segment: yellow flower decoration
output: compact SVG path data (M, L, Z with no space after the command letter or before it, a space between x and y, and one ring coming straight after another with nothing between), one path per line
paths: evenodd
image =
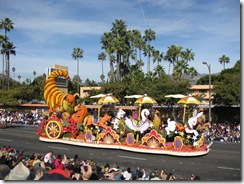
M180 134L179 134L182 138L184 136L184 132L180 132Z
M190 139L192 137L189 135L187 135L187 139Z

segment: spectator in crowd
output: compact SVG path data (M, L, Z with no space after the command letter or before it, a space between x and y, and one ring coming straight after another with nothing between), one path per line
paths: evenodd
M130 167L128 167L123 173L123 178L124 176L125 180L131 180L132 178L132 172Z
M44 156L44 162L46 165L47 166L51 167L52 169L55 160L56 158L53 154L53 153L54 152L50 151Z
M4 164L0 164L0 180L4 180L4 179L10 172L10 167L9 169L8 165Z

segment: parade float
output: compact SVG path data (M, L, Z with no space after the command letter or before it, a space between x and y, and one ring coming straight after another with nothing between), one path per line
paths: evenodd
M92 114L90 109L85 105L76 103L76 99L80 94L66 94L58 89L55 80L59 77L64 77L68 80L70 80L68 73L64 70L58 70L53 72L49 75L44 88L44 98L49 108L48 116L43 119L38 129L37 135L41 141L67 144L86 147L110 149L118 149L142 153L174 155L175 156L199 156L207 154L210 150L211 144L207 145L204 141L204 131L207 126L200 126L199 120L204 113L195 111L192 117L187 120L184 125L174 120L167 119L167 125L162 123L158 115L159 112L156 110L152 120L148 118L151 112L148 108L143 108L143 104L153 104L157 103L154 99L146 95L139 95L134 103L138 105L138 117L127 116L124 110L113 105L110 109L100 114L103 104L110 104L119 103L118 99L110 94L99 96L98 105L98 116ZM185 106L192 97L184 97L178 103L184 103L184 117L185 115ZM200 127L196 128L197 123Z

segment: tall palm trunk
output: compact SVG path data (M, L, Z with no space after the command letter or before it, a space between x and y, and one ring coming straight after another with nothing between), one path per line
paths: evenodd
M170 69L171 63L169 61L169 64L168 75L170 75Z
M4 71L6 79L6 89L7 91L8 77L8 64L7 53L5 56L5 71Z
M111 57L111 55L109 55L110 67L110 82L114 82L115 79L114 74L113 60Z
M147 73L151 72L150 71L150 42L148 39L148 52L147 65L148 65L147 69Z
M8 51L6 62L6 69L7 83L7 90L9 90L9 86L10 74L10 51Z
M3 52L2 57L2 89L4 89L4 61L5 63L4 57L5 57Z
M77 59L77 91L79 94L79 59Z
M102 61L102 74L104 77L104 70L103 63L103 59Z
M121 54L119 53L117 53L117 62L116 75L116 81L120 81L121 77L120 76L120 68L121 58Z

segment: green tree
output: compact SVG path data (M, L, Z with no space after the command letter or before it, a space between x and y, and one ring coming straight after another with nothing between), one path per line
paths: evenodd
M151 29L147 29L147 31L146 29L143 37L145 41L146 43L147 41L147 74L150 70L150 43L151 41L156 39L156 32Z
M241 75L240 64L240 60L238 60L233 68L222 70L220 74L215 75L211 75L211 81L214 86L212 92L213 90L214 95L213 104L215 104L225 106L240 105L241 93L240 77ZM207 74L198 80L196 84L201 85L207 85L208 83L209 77Z
M181 52L181 56L183 60L184 59L187 63L192 60L194 60L195 53L191 51L193 50L192 49L188 49L188 47L186 50Z
M131 40L133 45L135 49L136 59L136 61L142 61L141 56L141 52L144 47L145 47L145 43L142 38L141 32L140 31L135 29L136 30L132 30L131 33ZM139 53L136 51L139 50ZM138 60L138 56L139 54L139 58Z
M153 53L153 63L157 62L157 64L158 66L164 57L163 54L165 53L162 52L161 54L159 50L154 50Z
M15 71L16 71L15 67L12 67L13 77L14 81L15 79Z
M22 76L18 75L19 83L20 81L21 77Z
M109 59L110 70L108 75L111 83L112 82L115 80L114 72L114 68L113 64L115 63L116 59L114 55L112 55L113 53L112 48L112 44L113 40L112 33L108 32L105 32L101 38L101 42L103 45L102 44L102 49L105 49L106 53L107 52Z
M229 63L230 62L230 58L225 55L221 55L223 56L219 58L219 63L222 64L223 64L223 69L225 69L225 64Z
M4 70L5 56L5 50L4 45L7 41L8 42L9 39L8 38L6 35L0 35L0 43L1 47L2 61L2 90L4 87Z
M69 93L73 94L77 93L77 86L79 86L82 82L81 78L77 75L74 75L71 82L70 80L68 84L68 89Z
M4 56L5 54L7 58L10 54L9 52L7 57L7 54L8 50L6 50L6 47L10 44L7 44L8 40L7 33L11 31L11 29L14 29L14 24L11 19L10 20L7 16L5 19L1 19L0 24L0 29L4 29L5 35L4 34L4 38L1 39L1 43L2 49L1 53L3 54L3 65L1 66L3 66L2 70L4 74ZM6 72L7 84L7 89L9 89L9 69L10 69L8 65L7 66L6 64L6 68L7 74ZM4 79L3 81L3 88L4 86ZM7 64L7 60L6 63Z
M84 53L82 49L78 48L73 48L72 58L74 58L77 62L77 77L79 80L79 59L82 58L83 58L83 53ZM80 84L78 79L77 84L77 91L79 94L79 88Z
M157 77L162 77L160 76L165 75L165 71L163 67L161 65L157 65L154 69L155 73Z
M10 72L10 55L16 55L16 53L15 48L16 48L13 44L13 42L7 42L3 44L5 45L4 46L3 48L6 54L6 72L7 86L7 90L9 90L9 86Z
M117 19L111 24L113 25L111 29L112 37L113 37L112 48L113 53L115 53L117 57L116 64L116 80L119 81L121 80L121 70L120 72L121 60L122 55L125 51L125 47L126 48L128 49L128 45L129 45L127 36L127 32L125 22L122 20L117 20Z
M236 105L240 105L240 88L240 75L232 74L224 74L220 77L223 79L219 82L217 82L213 90L215 94L215 96L213 102L213 103L226 106Z
M164 56L164 60L169 61L169 69L168 74L170 74L170 65L173 64L173 70L174 72L174 67L176 62L178 61L181 54L182 48L182 46L171 45L170 47L169 45L166 55Z
M102 77L103 75L102 79L103 77L102 82L104 82L104 74L103 61L107 60L106 59L106 54L103 52L98 55L98 60L101 60L102 62Z
M34 79L36 76L36 71L33 71Z
M188 63L183 60L178 60L180 61L176 62L173 73L174 78L177 80L181 81L182 77L183 74L187 74L189 69L189 67Z
M7 32L10 32L12 28L13 30L14 28L13 24L14 26L14 24L11 19L7 18L3 19L1 19L0 25L0 29L4 29L5 31L5 36L7 36Z
M142 67L144 66L144 62L141 60L137 60L136 63L136 67L137 65L138 69L142 71Z
M192 80L194 80L194 76L195 78L198 74L197 70L193 67L190 67L188 71L189 76L190 74L191 83L195 82Z

